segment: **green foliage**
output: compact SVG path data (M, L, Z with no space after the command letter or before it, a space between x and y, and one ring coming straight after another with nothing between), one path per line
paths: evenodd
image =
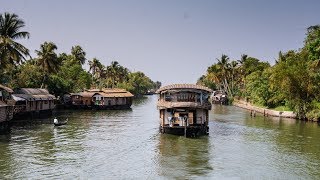
M319 121L320 119L320 109L314 109L306 113L306 118L309 120L315 121Z
M57 95L61 95L61 93L72 92L78 92L90 88L92 80L91 75L83 69L80 63L74 63L74 59L70 56L66 56L63 62L59 72L56 75L54 74L50 76L50 83L48 87L51 93L52 92Z
M252 102L260 104L264 106L268 106L269 105L269 101L268 101L273 94L273 92L271 91L268 79L268 75L266 72L256 71L247 76L246 79L247 84L246 85L246 90L247 96Z
M40 67L34 64L36 63L32 60L28 60L23 65L19 66L19 71L16 75L16 77L17 81L11 80L11 87L16 88L20 87L33 88L38 88L40 87L43 80L43 74Z
M24 27L24 21L19 19L17 15L8 13L0 14L0 83L5 84L13 88L24 87L35 88L44 87L57 96L67 93L74 92L79 92L91 88L108 88L122 87L137 95L144 94L150 90L154 91L162 86L160 81L154 82L142 72L136 72L132 73L126 68L122 66L116 61L112 61L109 66L104 66L98 59L94 58L89 62L89 72L85 71L82 66L87 60L85 51L78 45L71 47L71 54L63 53L57 56L56 51L58 47L52 42L45 42L40 45L40 49L35 51L37 56L33 59L27 60L21 65L22 60L25 60L25 56L29 56L29 50L13 40L24 38L29 38L29 33L19 30Z
M221 89L227 91L229 97L235 95L245 99L249 99L251 103L266 106L269 108L282 108L294 110L300 118L307 118L319 120L320 98L320 25L312 26L307 29L307 35L305 41L305 46L298 51L291 50L284 53L280 51L279 56L274 66L270 67L269 63L263 62L255 58L242 55L238 65L229 62L229 58L225 55L218 59L218 63L212 65L208 69L206 74L199 78L198 83L208 86L215 84L217 89Z
M128 77L128 81L121 83L117 86L120 88L123 88L127 90L136 95L142 95L148 92L148 90L152 89L154 86L154 82L152 82L152 80L143 73L139 71L137 72L129 73Z
M308 52L308 59L313 60L319 60L320 58L320 25L316 25L314 26L310 26L307 30L307 36L305 40L305 48Z
M25 26L25 22L21 19L15 14L7 13L7 12L3 14L0 14L0 70L7 67L9 65L15 65L15 66L20 64L22 60L25 60L25 57L30 57L29 52L29 50L21 44L15 41L19 39L29 38L29 33L24 31L19 30Z

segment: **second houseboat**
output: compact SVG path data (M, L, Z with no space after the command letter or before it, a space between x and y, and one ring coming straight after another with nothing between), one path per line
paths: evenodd
M106 88L102 89L93 89L87 90L83 92L77 93L72 93L71 96L71 107L77 108L102 109L128 109L131 107L132 103L133 94L123 89L117 89L115 88L111 89Z

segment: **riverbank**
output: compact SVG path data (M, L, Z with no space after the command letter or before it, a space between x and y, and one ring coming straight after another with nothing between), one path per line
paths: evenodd
M249 110L250 110L252 115L255 115L255 113L259 113L264 115L265 116L282 117L296 119L297 116L296 115L293 111L278 111L265 108L258 107L251 104L245 101L239 100L234 100L233 103L234 106Z

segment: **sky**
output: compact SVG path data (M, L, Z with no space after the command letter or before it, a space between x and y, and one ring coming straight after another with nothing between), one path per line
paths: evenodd
M279 51L297 50L302 47L306 32L306 28L312 25L320 24L320 0L228 0L157 0L75 0L0 0L0 13L8 12L16 14L25 21L25 27L21 30L30 32L30 39L18 41L30 50L32 56L35 56L35 51L46 41L55 43L58 48L57 53L70 53L72 46L80 45L87 54L87 59L98 58L105 66L109 65L112 61L116 61L133 72L142 71L154 81L160 81L164 85L175 83L195 83L199 77L206 73L206 69L220 58L222 54L228 55L232 61L240 59L241 55L245 54L274 64ZM88 70L88 64L84 67Z

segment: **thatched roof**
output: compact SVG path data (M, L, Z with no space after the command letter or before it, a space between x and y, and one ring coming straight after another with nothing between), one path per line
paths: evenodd
M36 88L17 88L19 89L15 89L14 92L16 94L25 94L40 95L47 95L49 94L48 90L44 89Z
M55 96L54 96L50 94L44 95L40 95L24 94L14 94L14 96L30 101L45 100L52 100L56 99ZM19 102L21 100L20 98Z
M83 92L77 93L71 93L71 96L75 96L90 97L90 98L96 94L99 94L104 97L110 97L108 98L115 97L133 97L134 95L127 91L123 89L119 89L113 88L115 89L110 89L104 88L106 89L91 89Z
M209 103L203 103L203 104L196 102L173 102L163 101L159 101L157 104L157 105L159 109L176 108L201 108L210 110L211 108L211 104Z
M4 89L6 91L10 93L13 93L13 90L7 87L0 84L0 89Z
M131 92L126 92L114 93L116 92L108 93L100 92L99 94L104 97L110 98L117 97L133 97L133 94L129 93Z
M104 88L102 89L91 89L86 91L89 92L96 92L111 93L125 93L129 92L124 89L114 88Z
M170 85L162 87L155 92L159 94L163 91L177 89L194 89L206 91L211 93L212 91L212 90L204 86L192 84L174 84Z
M49 93L46 89L34 88L17 88L19 89L15 89L13 95L20 98L30 101L43 100L52 100L56 99L54 95L49 94Z

